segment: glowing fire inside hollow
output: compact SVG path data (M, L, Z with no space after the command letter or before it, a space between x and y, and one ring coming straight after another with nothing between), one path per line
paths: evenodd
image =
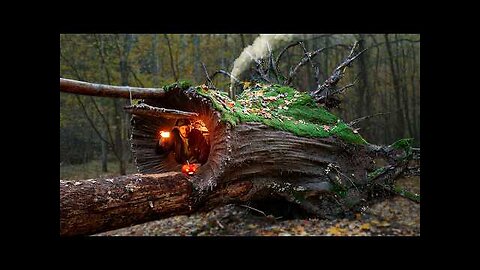
M170 136L170 132L162 131L161 130L160 135L162 138L169 138Z
M190 164L188 163L182 166L182 172L187 175L191 176L191 175L195 174L196 171L199 166L198 164Z

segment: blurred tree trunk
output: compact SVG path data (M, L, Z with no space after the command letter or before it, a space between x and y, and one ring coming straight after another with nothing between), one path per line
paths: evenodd
M201 79L201 66L200 68L201 56L200 43L200 39L199 35L195 34L193 35L192 36L193 50L194 58L193 56L194 62L194 77L196 82L199 83Z
M102 172L108 172L108 154L107 145L105 141L104 140L100 140L101 144L101 158L102 168ZM108 135L106 131L104 132L105 136L103 137L108 138Z
M160 76L159 72L160 68L159 65L159 61L157 52L158 46L158 36L157 34L153 34L152 37L152 53L151 55L153 64L152 67L153 83L153 87L160 87L159 82L159 76Z
M368 79L367 66L368 62L367 58L369 54L362 54L358 60L358 69L359 79L357 89L358 87L358 96L356 109L357 117L361 117L365 115L371 115L370 100L368 93L369 84L368 86ZM359 51L365 50L365 42L366 42L364 34L358 34L358 39L362 42L359 42ZM371 138L370 133L364 130L363 134L368 138Z
M396 110L400 110L397 114L397 125L396 123L397 128L396 137L404 137L405 131L404 115L403 114L401 99L401 88L400 84L399 77L395 68L395 57L393 54L388 34L384 34L388 56L390 70L392 75L393 87L394 85L395 98Z
M416 96L417 95L416 90L415 76L416 74L416 57L414 45L413 43L411 46L412 55L413 59L412 73L410 79L411 79L411 83L412 91L411 100L413 111L413 123L414 137L416 142L419 143L419 132L417 126L417 114L416 109L417 105Z
M176 73L175 68L175 63L173 55L173 52L171 47L170 40L167 34L164 34L165 40L166 38L169 53L170 59L170 63L172 71L173 76L175 81L178 81L177 71Z
M410 114L411 112L409 107L408 91L407 76L406 57L404 47L399 48L398 44L397 43L397 48L401 51L402 73L402 79L401 81L403 98L405 113L404 113L407 124L409 134L408 136L413 138L414 134L412 126L412 121L410 121ZM396 55L398 55L397 60L399 63L399 54Z
M128 157L126 149L128 149L127 143L126 145L128 128L127 123L128 123L129 115L124 112L123 107L130 104L130 100L123 102L116 99L114 101L115 113L114 117L115 129L115 143L117 146L117 151L120 163L119 164L119 172L122 176L126 174L126 162ZM125 34L120 37L121 43L119 47L122 48L119 50L120 64L119 68L121 84L123 86L129 86L129 74L128 57L132 46L133 40L133 36L130 34Z
M222 53L221 62L221 66L223 70L228 70L227 63L227 55L228 45L227 41L228 35L223 35L224 40L223 44Z
M186 37L184 34L181 34L177 35L179 39L179 45L175 51L177 62L176 60L177 66L177 70L178 74L185 74L185 68L188 63L186 64L185 62L188 57L189 56L185 54L188 45L187 42Z
M329 60L330 54L329 50L325 50L324 53L324 58L323 67L322 67L319 69L324 71L322 72L321 73L321 77L320 75L321 81L325 81L326 80L328 75L326 74L330 74L329 71ZM328 47L331 45L329 36L326 36L324 42L324 47Z
M122 106L123 107L122 102L116 99L113 100L114 112L114 119L115 135L115 139L116 151L119 162L119 172L121 175L125 175L126 173L125 165L124 160L123 149L122 144L123 146L122 133L122 126L121 115L123 112Z
M246 47L245 38L243 34L240 34L241 43L242 49Z

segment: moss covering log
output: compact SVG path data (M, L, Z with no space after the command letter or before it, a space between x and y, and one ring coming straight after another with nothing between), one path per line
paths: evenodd
M359 211L372 200L391 196L395 188L395 180L406 168L411 147L406 139L388 146L379 146L368 143L358 132L317 102L309 95L290 87L274 84L246 83L242 94L234 101L224 92L213 90L204 85L198 86L177 83L170 87L163 87L161 96L149 97L140 101L138 107L159 108L171 111L184 112L191 118L203 120L209 132L210 150L207 162L198 168L195 174L187 177L192 189L191 195L196 210L208 209L230 202L217 196L223 192L225 187L250 183L249 190L241 196L251 201L283 200L302 209L310 215L327 218L340 216ZM149 114L132 114L131 146L137 168L141 175L180 172L183 164L177 164L171 153L159 154L155 151L160 131L171 128L175 123L175 118L165 117L161 113ZM379 158L385 160L388 168L380 170L374 161ZM75 200L82 200L80 195Z

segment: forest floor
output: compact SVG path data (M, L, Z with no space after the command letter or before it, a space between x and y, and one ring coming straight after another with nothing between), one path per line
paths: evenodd
M250 209L236 205L226 205L205 213L200 213L188 216L183 215L137 225L97 234L93 236L420 236L420 204L399 196L395 196L386 200L376 203L369 207L362 213L357 214L353 219L328 220L312 219L277 220L271 217L259 216ZM397 183L412 192L420 194L420 176L410 176L399 179Z
M60 166L60 179L65 180L78 180L94 178L114 177L119 175L119 161L109 161L108 163L107 172L102 172L101 160L93 160L86 163L80 164L72 164L74 165L66 164ZM137 173L136 168L134 164L127 162L126 165L126 174Z

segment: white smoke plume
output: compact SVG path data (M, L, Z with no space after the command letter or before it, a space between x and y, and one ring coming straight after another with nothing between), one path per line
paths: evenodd
M242 52L238 58L234 61L234 65L231 74L234 77L239 79L240 75L247 70L251 63L267 56L270 52L270 50L274 50L289 43L294 41L316 37L322 34L307 34L309 35L301 34L260 34L254 41L252 45L246 47ZM231 78L230 95L233 96L233 92L234 78Z

